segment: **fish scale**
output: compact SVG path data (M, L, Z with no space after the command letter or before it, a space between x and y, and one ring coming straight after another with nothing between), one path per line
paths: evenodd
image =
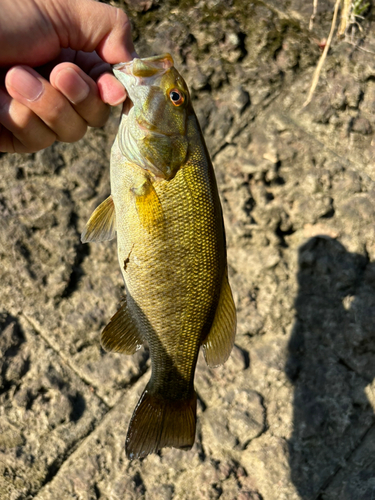
M164 224L155 226L150 234L140 227L138 215L130 196L124 207L125 213L116 210L116 219L127 219L122 229L118 232L118 239L124 238L123 251L119 253L120 265L125 259L132 248L127 270L123 272L127 291L150 320L151 331L143 333L146 338L156 335L168 356L182 358L182 363L175 363L176 367L188 384L179 395L182 400L192 390L191 386L197 353L202 339L204 326L215 307L224 269L217 265L220 260L224 263L224 247L219 245L212 229L216 225L216 232L221 230L221 220L215 220L208 192L205 201L204 192L201 188L199 199L195 200L188 186L192 184L196 186L200 180L204 187L208 185L207 180L198 174L203 170L198 162L193 165L186 165L171 182L162 181L154 187L161 203L165 217ZM159 354L159 362L153 364L153 378L165 377L166 370ZM130 193L133 186L133 179L129 177L122 187ZM151 339L150 347L151 359L158 353L159 344L154 345ZM199 219L201 213L204 217L205 223L203 229ZM188 351L181 354L180 348L186 345ZM139 267L133 260L141 261L144 265ZM113 188L112 195L116 203L116 192ZM186 251L179 251L186 245ZM173 192L173 196L169 196L169 191ZM178 269L179 275L173 270ZM192 216L182 216L187 213ZM149 294L143 293L147 289Z
M133 108L125 107L111 155L111 196L93 213L82 236L82 241L112 239L116 228L119 265L125 282L126 300L102 333L102 346L108 350L132 354L145 342L149 346L152 370L150 379L133 413L126 440L126 453L129 458L141 458L164 447L191 448L194 442L196 421L196 394L194 388L194 376L199 349L203 347L206 361L211 367L224 363L233 348L236 324L236 313L228 281L224 229L221 207L213 169L185 82L173 66L173 60L169 54L116 65L113 72L124 85L133 104Z

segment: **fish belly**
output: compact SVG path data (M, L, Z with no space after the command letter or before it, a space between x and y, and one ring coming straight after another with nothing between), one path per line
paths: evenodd
M149 389L172 399L184 399L194 392L193 385L194 371L200 345L209 332L215 314L225 267L225 252L222 220L216 185L211 186L208 166L191 163L181 168L173 179L154 183L152 195L146 195L140 204L138 199L143 196L140 190L145 181L145 173L139 168L123 164L121 179L113 172L112 192L116 213L118 248L118 257L126 288L128 308L142 335L149 345L152 364L152 374ZM143 212L152 213L144 218Z

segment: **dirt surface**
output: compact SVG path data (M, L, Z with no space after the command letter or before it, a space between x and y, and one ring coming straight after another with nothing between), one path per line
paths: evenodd
M137 51L142 57L169 51L190 86L194 102L215 167L225 217L230 278L238 311L238 332L233 353L225 366L210 371L200 357L195 384L199 396L197 440L191 452L167 449L144 460L130 462L125 458L124 444L128 423L138 398L149 377L150 365L146 348L131 357L106 353L99 347L100 332L117 309L124 291L114 242L81 245L79 235L94 208L109 195L109 156L120 113L116 109L104 129L91 130L78 144L59 144L33 155L0 155L0 287L0 499L16 499L205 500L369 500L375 497L375 136L375 18L370 9L351 39L334 40L311 105L302 109L321 50L319 46L328 35L334 2L320 0L313 30L308 30L313 0L275 0L246 2L238 0L128 1L127 9L133 20Z

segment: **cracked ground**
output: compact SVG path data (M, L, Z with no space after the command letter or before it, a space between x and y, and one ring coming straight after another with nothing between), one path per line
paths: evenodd
M308 30L312 0L224 1L133 1L126 7L133 22L136 50L143 57L168 51L190 86L193 102L214 163L225 217L230 279L238 312L238 331L232 356L224 366L211 370L200 357L195 382L198 395L198 421L196 443L190 452L167 449L142 461L127 461L124 450L126 431L135 404L151 373L147 348L129 357L102 351L99 334L119 306L124 290L114 242L81 245L79 236L94 208L109 195L109 153L117 128L119 110L115 110L104 129L92 129L78 144L58 144L31 155L0 155L0 221L0 499L19 500L34 499L193 500L369 500L375 496L375 108L375 16L371 8L350 38L334 39L311 104L302 109L321 50L321 41L328 36L335 1L320 0L312 31Z

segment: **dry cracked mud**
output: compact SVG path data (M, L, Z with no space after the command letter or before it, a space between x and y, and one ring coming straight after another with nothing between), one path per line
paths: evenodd
M119 305L124 291L114 242L81 245L79 236L92 210L109 195L109 156L120 113L116 109L104 129L92 129L78 144L57 144L35 155L0 155L0 289L0 498L12 500L100 499L123 500L217 500L369 500L375 497L375 253L375 16L371 6L350 39L334 39L312 102L302 109L321 50L319 46L329 31L335 1L319 0L313 31L308 30L313 0L200 0L129 0L125 6L133 21L136 46L141 57L169 51L190 86L194 102L215 167L225 217L230 278L238 311L238 330L235 349L225 366L210 371L200 357L196 374L196 388L199 396L197 439L191 452L167 449L144 460L129 462L124 455L124 441L131 413L149 376L150 364L146 348L131 357L103 352L99 334Z

